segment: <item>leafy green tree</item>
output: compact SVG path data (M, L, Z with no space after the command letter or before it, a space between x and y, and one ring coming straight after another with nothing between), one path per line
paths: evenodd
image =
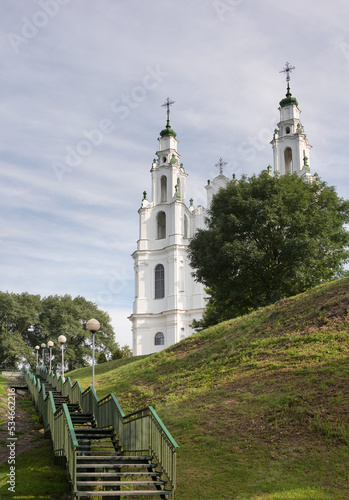
M122 353L122 357L125 358L132 357L133 355L133 353L131 349L128 345L124 345L121 349Z
M115 360L123 358L132 357L133 354L131 348L127 345L120 347L118 343L112 354L112 360Z
M57 337L62 334L66 336L67 340L64 358L68 366L69 371L89 364L91 358L92 348L92 333L84 327L89 319L94 318L100 322L100 328L95 335L95 344L97 351L105 351L110 354L114 349L115 343L114 338L114 334L109 315L105 312L98 309L96 305L80 296L73 299L70 295L62 296L50 296L42 299L42 310L40 314L40 323L42 327L42 332L43 338L54 341L57 347ZM59 357L58 355L58 364L60 365Z
M338 197L336 191L318 178L312 182L308 182L296 175L273 176L264 171L258 176L242 177L240 181L232 181L213 198L207 219L207 229L199 230L191 241L189 247L189 258L196 280L204 284L210 296L203 320L193 325L202 328L249 312L259 307L270 304L280 299L300 293L319 284L337 278L348 258L349 233L344 226L349 220L349 202Z
M114 360L121 359L123 356L122 351L119 345L119 343L115 348L112 354L112 360Z
M94 304L81 297L73 298L69 295L61 296L51 296L41 299L39 295L31 295L27 293L19 294L0 292L0 368L16 368L23 362L35 367L36 361L35 345L47 344L49 339L56 343L52 351L53 357L53 369L60 369L60 347L56 338L63 333L67 339L65 354L65 360L70 370L88 365L91 359L92 347L92 334L85 327L87 321L92 318L97 319L101 325L100 329L95 335L95 343L98 351L103 351L110 355L117 344L114 340L114 334L109 315Z
M103 351L99 354L98 358L97 363L100 364L107 362L107 359L105 353Z
M35 363L35 357L33 351L33 343L39 329L40 296L26 293L18 294L0 292L0 367L5 368L17 368L18 364L22 361L23 357L32 365Z

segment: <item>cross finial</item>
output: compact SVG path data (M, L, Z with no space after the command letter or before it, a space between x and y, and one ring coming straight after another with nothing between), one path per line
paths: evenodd
M227 166L227 162L224 162L222 158L220 156L218 163L214 165L215 167L219 168L219 173L222 174L223 174L223 168L226 164Z
M162 107L166 107L167 109L167 121L169 121L170 110L170 106L176 102L171 100L170 99L168 96L164 104L162 104Z
M288 83L290 80L290 74L295 68L295 66L291 66L287 61L285 67L280 73L286 73L286 82Z

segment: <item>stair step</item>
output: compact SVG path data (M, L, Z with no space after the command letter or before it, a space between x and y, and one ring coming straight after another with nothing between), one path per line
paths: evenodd
M105 456L95 456L97 455L90 457L85 456L81 456L77 457L79 460L87 460L87 461L103 459L103 460L110 459L115 459L121 461L128 461L132 460L137 462L140 461L145 462L143 461L148 461L152 460L153 456L127 456L123 455L117 456L119 455Z
M81 434L77 436L79 440L86 441L92 441L92 442L96 441L100 441L101 439L109 441L111 439L113 439L117 436L114 434L100 434L95 432L99 430L96 428L90 429L90 433L87 432L87 429L82 428L81 431L78 428L75 432L79 434L80 433ZM97 436L95 435L98 434Z
M83 455L76 455L79 456L83 456L92 455L98 453L98 455L103 456L113 454L113 456L121 456L122 452L120 446L118 449L114 448L98 449L92 450L85 448L87 449L78 449L76 453L81 454Z
M89 412L85 413L84 412L80 412L76 414L79 415L84 416L88 417L86 416L90 417L93 417L93 413Z
M90 413L81 413L77 411L71 414L72 417L89 418L94 418L94 416L89 414Z
M142 495L148 496L157 495L168 495L172 494L172 490L137 490L133 491L129 490L125 490L121 492L119 491L78 491L74 494L78 497L83 496L114 496L123 495L121 496Z
M78 452L80 449L81 448L87 448L91 451L99 449L108 449L113 450L113 446L107 446L96 444L90 444L86 443L86 444L81 443L77 448Z
M71 415L71 419L73 423L77 424L81 423L82 424L87 423L91 424L95 424L95 422L93 418L87 417L75 417Z
M91 418L81 417L83 418L76 417L72 417L72 415L71 414L71 419L73 423L77 425L80 424L96 424L96 422Z
M150 486L154 485L163 486L166 484L166 481L160 481L162 480L158 481L77 481L77 486L132 486Z
M89 421L93 421L94 419L94 417L93 416L83 415L77 412L74 412L70 413L71 418L73 418L77 420L81 420L83 419Z
M162 475L162 472L158 471L154 472L135 472L129 471L131 472L79 472L76 474L77 478L80 477L120 477L158 477Z
M93 438L93 441L96 447L98 447L98 444L96 444L96 441L101 443L102 444L111 444L119 448L120 447L120 443L118 440L114 439L111 439L109 436L107 440L103 437L99 438L101 439L96 438L98 439ZM80 440L82 439L78 437L77 439L79 444L79 447L86 447L90 446L89 443L85 443ZM76 433L76 428L75 431Z
M97 453L102 455L105 456L105 454L111 454L115 455L116 452L118 456L121 455L121 451L120 450L121 448L117 450L114 448L98 449L92 450L85 448L87 449L79 449L78 448L77 453L92 454L92 453L96 454Z
M89 451L79 451L77 452L82 454L80 456L79 454L75 457L79 458L80 457L89 456L93 456L93 452ZM120 450L118 451L117 451L115 456L121 456L121 450ZM102 450L101 455L101 456L105 457L107 455L103 455L103 453L107 454L107 452L103 452ZM109 450L109 456L111 450Z
M105 464L105 463L79 464L76 465L77 469L81 468L85 469L86 468L102 468L106 469L119 468L143 468L148 467L155 468L156 464L152 463L148 464L130 463L122 463L118 462L120 463L116 463L110 464L111 463Z
M93 431L90 432L93 434L98 434L106 436L114 435L115 434L114 431L107 429L97 429ZM86 430L85 430L83 431L82 432L82 437L86 434Z

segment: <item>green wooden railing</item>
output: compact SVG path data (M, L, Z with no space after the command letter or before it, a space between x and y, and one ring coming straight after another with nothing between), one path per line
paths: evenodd
M125 452L148 453L154 456L161 469L167 477L174 492L176 485L176 454L178 446L153 408L149 406L125 415L114 394L110 394L100 401L94 389L90 387L83 392L79 382L72 383L69 376L63 383L62 377L41 367L37 367L37 373L46 379L49 383L64 395L69 396L72 403L79 403L84 413L93 412L99 428L113 428ZM33 374L26 369L25 374L31 396L37 410L44 423L45 434L51 436L55 456L61 461L65 460L68 468L74 492L76 490L76 449L78 445L68 409L64 403L58 410L56 410L51 390L47 392L43 383Z
M54 414L53 425L53 433L51 430L51 436L56 457L59 456L63 462L65 458L69 474L72 484L72 488L74 492L77 490L76 485L76 458L78 443L67 405L63 404Z

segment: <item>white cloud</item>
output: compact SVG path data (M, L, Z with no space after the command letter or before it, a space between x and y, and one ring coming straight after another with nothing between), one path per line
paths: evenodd
M9 32L21 34L24 16L32 22L45 0L30 3L17 0L4 0L0 27L2 68L0 101L2 148L0 155L0 289L21 292L82 295L109 311L120 335L129 340L121 342L131 344L128 316L132 312L133 290L133 262L130 254L135 250L138 237L138 211L144 190L151 192L150 166L158 146L157 138L167 119L161 106L167 96L176 101L171 113L171 124L178 134L179 150L188 176L187 195L197 203L205 204L204 184L218 173L214 166L220 156L226 160L228 175L258 172L272 162L272 151L266 137L277 122L275 112L286 90L284 75L278 74L287 60L296 66L290 86L303 112L301 118L312 147L311 168L331 184L337 185L341 195L348 197L346 118L348 105L349 60L348 5L343 1L313 5L297 0L291 4L268 0L264 3L224 0L227 10L218 12L214 1L141 2L136 0L126 2L81 0L71 0L15 52L7 36ZM75 168L63 175L60 183L52 166L53 162L66 163L67 147L75 150L86 137L83 131L95 130L104 119L109 119L114 127ZM254 155L247 155L245 146L258 144ZM144 88L144 78L152 76L152 89Z

